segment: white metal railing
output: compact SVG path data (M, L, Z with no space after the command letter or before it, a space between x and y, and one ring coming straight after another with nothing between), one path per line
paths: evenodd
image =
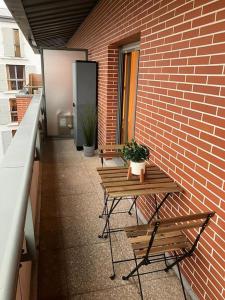
M16 291L20 261L22 245L24 237L24 231L28 243L28 247L32 254L35 255L35 244L32 218L30 206L29 193L35 149L39 134L38 128L38 124L42 99L42 94L34 95L23 119L0 165L0 300L14 300Z

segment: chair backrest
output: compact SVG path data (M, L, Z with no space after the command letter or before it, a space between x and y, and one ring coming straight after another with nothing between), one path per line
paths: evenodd
M199 240L201 235L208 223L211 217L213 217L215 213L214 211L209 211L211 212L208 212L193 214L185 216L174 217L172 218L160 219L154 220L148 230L146 235L150 235L149 244L147 254L148 255L155 238L156 234L164 234L164 233L168 234L173 232L182 231L194 228L199 228L200 230L193 244L193 248L192 251L194 250Z
M183 230L202 227L206 220L209 218L210 219L213 215L214 217L215 212L211 211L209 212L208 212L193 214L185 216L182 216L164 219L158 219L152 222L151 225L154 226L158 223L158 228L157 232L160 233L173 232L171 231Z

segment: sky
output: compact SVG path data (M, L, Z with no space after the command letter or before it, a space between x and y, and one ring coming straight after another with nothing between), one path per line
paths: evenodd
M5 8L6 6L3 0L0 0L0 8Z

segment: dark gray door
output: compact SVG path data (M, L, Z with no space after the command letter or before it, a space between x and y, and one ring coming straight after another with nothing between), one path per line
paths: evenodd
M84 143L84 138L82 124L82 119L85 118L85 111L89 108L93 108L96 112L97 80L97 66L96 62L80 61L76 61L73 65L73 70L74 86L73 90L74 96L73 102L74 110L74 135L75 143L78 148L82 147Z

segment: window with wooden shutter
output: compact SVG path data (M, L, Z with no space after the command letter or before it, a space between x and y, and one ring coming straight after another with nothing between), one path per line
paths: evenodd
M4 55L4 56L9 57L21 57L21 45L20 40L21 42L19 31L19 29L7 28L2 28L3 37Z
M7 65L7 70L8 86L9 90L22 90L25 84L25 66L23 65Z

